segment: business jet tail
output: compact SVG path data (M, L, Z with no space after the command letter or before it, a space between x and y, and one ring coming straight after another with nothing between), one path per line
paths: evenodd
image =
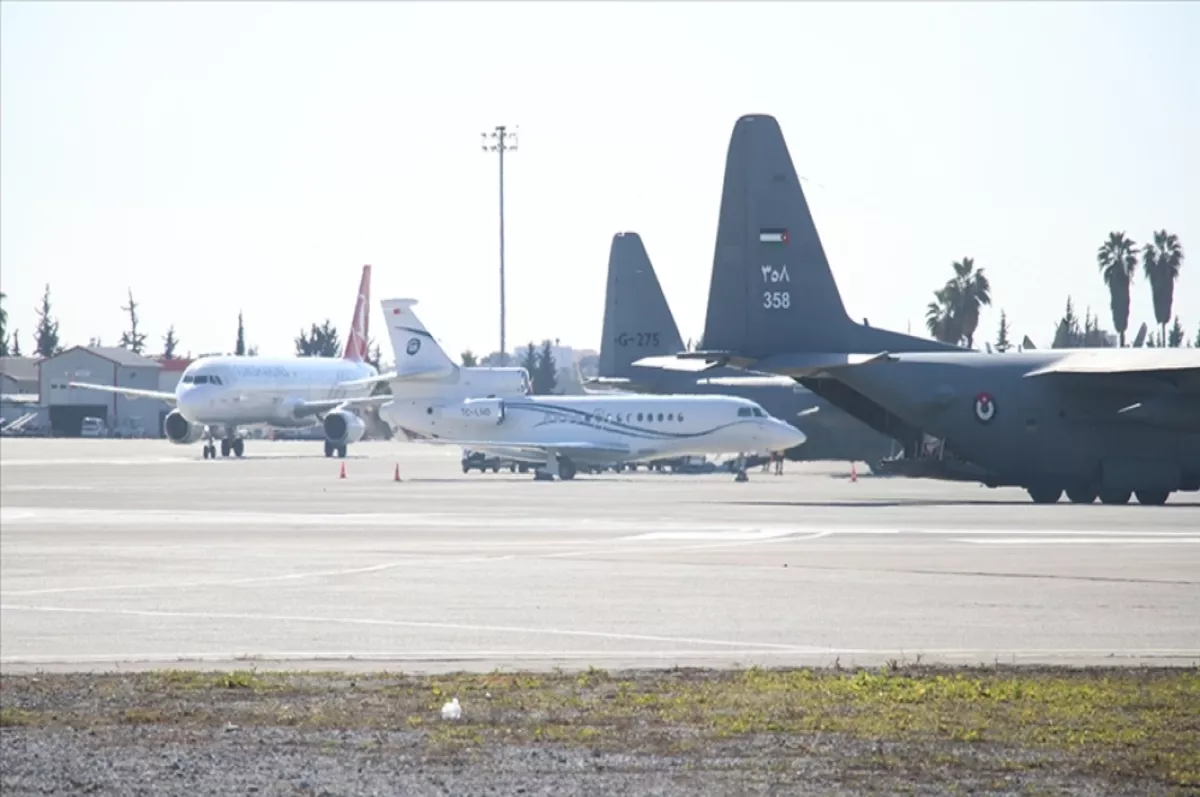
M370 264L363 266L362 273L353 316L343 355L343 359L355 362L362 362L366 360L368 355L369 327L369 309L371 270Z
M439 380L452 378L457 379L458 367L446 354L414 312L415 299L391 299L380 302L388 327L389 335L394 351L396 365L393 378L401 380Z

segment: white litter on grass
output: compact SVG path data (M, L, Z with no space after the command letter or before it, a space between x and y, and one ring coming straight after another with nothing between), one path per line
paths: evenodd
M450 701L444 704L442 708L442 718L445 720L457 720L461 718L462 711L457 696Z

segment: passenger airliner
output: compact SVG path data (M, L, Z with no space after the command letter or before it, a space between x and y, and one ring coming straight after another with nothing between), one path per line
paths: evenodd
M596 467L685 455L742 454L784 450L803 443L806 436L790 424L769 415L754 401L726 395L647 395L631 394L568 396L531 396L528 374L523 368L459 367L449 359L412 310L415 300L399 299L381 302L396 357L396 371L363 382L390 378L393 397L380 407L380 417L396 430L423 442L455 445L533 464L537 479L572 479L579 466ZM743 469L737 479L746 479Z
M215 438L221 439L221 456L244 456L245 441L239 427L260 424L288 430L323 424L325 457L345 457L348 444L359 441L366 430L365 421L351 410L355 407L384 402L390 397L368 395L378 377L376 369L366 361L369 321L370 265L364 265L351 328L342 358L300 357L217 356L201 358L186 369L173 393L76 382L68 383L76 387L116 393L136 398L158 398L176 405L164 420L164 432L171 443L190 444L204 437L203 457L216 458Z

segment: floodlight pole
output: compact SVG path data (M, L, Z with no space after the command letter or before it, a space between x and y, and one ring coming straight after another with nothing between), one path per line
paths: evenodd
M499 207L500 231L499 244L500 266L500 343L501 365L507 365L508 357L506 346L505 323L506 318L505 287L504 217L504 152L517 150L517 137L515 132L508 132L505 125L497 125L491 133L482 133L483 141L482 148L484 152L497 152L499 156ZM487 142L490 136L492 143Z

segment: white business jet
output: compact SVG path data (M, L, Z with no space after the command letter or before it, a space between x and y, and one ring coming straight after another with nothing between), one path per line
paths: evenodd
M366 430L365 422L351 409L388 400L387 396L371 396L372 377L377 377L376 369L366 362L369 320L370 266L364 265L351 328L342 357L298 357L220 356L200 358L184 371L174 392L143 390L70 381L74 387L122 394L134 398L158 398L176 406L164 419L164 434L173 444L191 444L204 437L203 458L216 458L214 439L219 438L222 456L244 456L245 441L239 427L260 424L282 429L308 428L319 423L323 426L325 456L345 457L348 444L359 441Z
M390 379L393 398L380 407L380 417L394 429L427 443L456 445L534 464L537 478L573 478L579 466L596 467L668 457L711 454L743 454L784 450L805 442L804 433L771 416L752 400L722 395L653 395L631 394L555 396L531 396L528 374L523 368L459 367L448 357L414 313L415 299L394 299L381 302L397 361L396 371L363 381Z

